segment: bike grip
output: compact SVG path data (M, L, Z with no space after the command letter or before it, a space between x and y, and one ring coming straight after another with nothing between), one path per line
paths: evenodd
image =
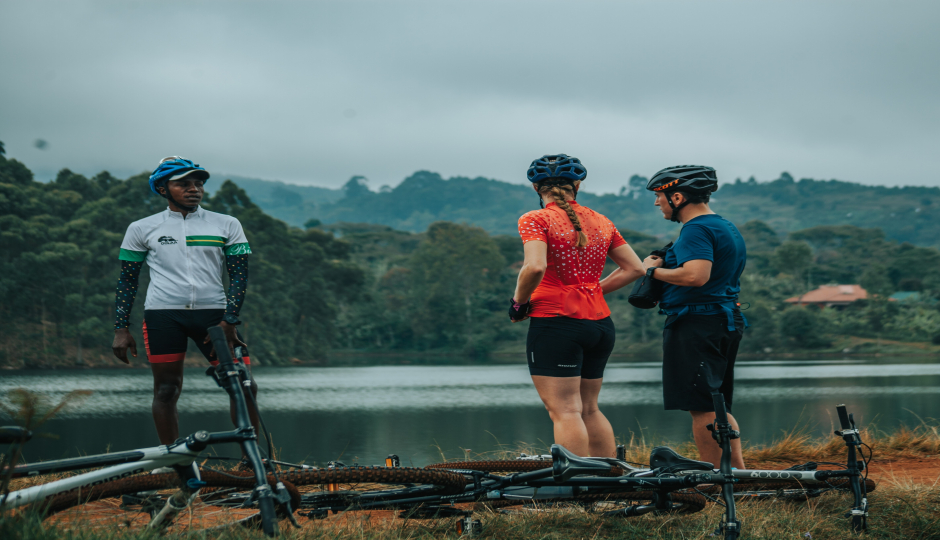
M851 428L845 404L841 404L837 406L837 411L842 429L847 430Z
M723 394L719 392L714 392L712 395L714 407L716 415L716 421L720 423L727 423L728 421L726 406Z
M219 326L214 326L207 329L214 347L215 352L221 366L222 365L233 365L233 361L224 332Z

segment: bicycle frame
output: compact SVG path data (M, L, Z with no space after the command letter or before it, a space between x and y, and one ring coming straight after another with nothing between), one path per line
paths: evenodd
M251 379L243 363L235 364L222 328L216 326L208 329L219 363L210 373L235 403L237 429L232 431L212 433L199 431L170 445L78 458L23 465L13 468L15 478L98 467L102 469L9 493L0 500L0 511L42 501L59 494L83 489L162 467L172 467L182 480L181 496L170 497L163 508L150 523L150 527L158 527L193 501L203 485L195 460L211 443L239 443L245 455L253 467L256 486L253 493L260 507L264 532L267 536L277 536L277 519L275 513L275 501L284 503L290 499L281 482L277 483L277 495L267 481L266 467L256 444L257 436L251 422L242 388L250 388Z
M106 466L105 468L44 484L11 492L0 503L0 511L6 510L41 501L56 495L97 485L163 467L172 467L180 476L187 488L195 493L200 486L201 477L194 463L206 446L212 443L241 442L255 439L254 434L244 429L225 432L211 433L204 431L197 432L174 444L115 453L21 465L14 468L13 479Z

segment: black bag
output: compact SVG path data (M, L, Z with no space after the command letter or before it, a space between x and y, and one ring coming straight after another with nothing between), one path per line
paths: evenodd
M635 283L633 290L628 298L629 303L635 307L641 309L651 309L657 306L660 300L662 292L662 282L653 278L648 273L640 277ZM652 251L650 255L665 258L666 253L673 243L671 242L661 249Z

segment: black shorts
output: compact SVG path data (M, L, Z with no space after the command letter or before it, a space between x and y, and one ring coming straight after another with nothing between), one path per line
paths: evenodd
M144 310L143 334L146 352L150 363L169 363L183 360L187 349L187 340L191 338L209 362L214 365L219 362L211 358L212 347L211 343L204 343L209 327L219 325L225 312L223 309L208 309L204 310ZM251 364L247 348L243 350L245 364ZM239 332L239 339L244 340Z
M615 329L610 317L599 320L576 319L565 317L532 317L527 337L526 352L530 374L534 375L556 377L581 377L585 379L602 379L607 361L613 349L615 341Z
M723 313L717 314L687 314L677 319L663 331L663 389L665 410L714 411L711 393L717 391L723 392L729 413L732 405L734 364L744 329L744 321L739 312L735 312L735 331L729 331L727 315ZM667 324L673 320L674 315L667 319Z

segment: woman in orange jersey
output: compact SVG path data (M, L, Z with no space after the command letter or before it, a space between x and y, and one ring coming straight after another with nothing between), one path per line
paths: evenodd
M643 275L642 263L608 218L575 202L580 184L586 176L586 169L578 159L561 154L544 156L532 162L526 175L541 198L543 209L526 213L518 220L519 233L523 240L525 257L509 311L513 323L531 318L526 347L527 363L536 388L553 421L555 442L580 456L615 457L616 450L612 427L597 406L604 369L615 342L615 334L608 307L599 281L608 255L623 271L614 285L618 288Z

